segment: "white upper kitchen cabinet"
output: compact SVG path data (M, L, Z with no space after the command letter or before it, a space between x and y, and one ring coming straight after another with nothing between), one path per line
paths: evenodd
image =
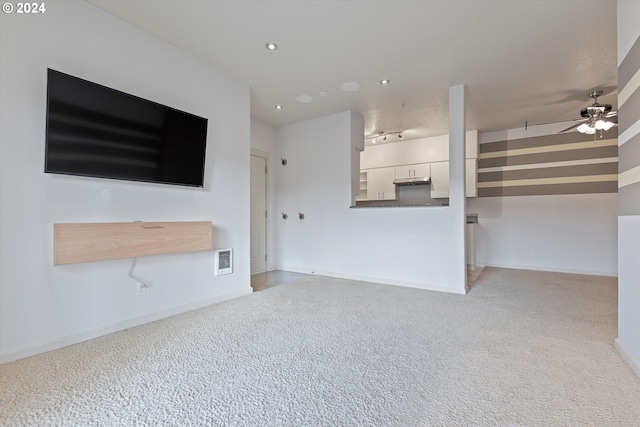
M448 160L443 162L436 162L431 164L431 198L449 198L449 164Z
M413 165L414 177L429 177L431 173L431 167L430 163L421 163L423 164L419 164Z
M366 170L367 175L366 180L367 196L366 200L396 200L396 187L393 183L395 176L395 168L389 167L387 168L378 168Z
M466 168L466 197L477 197L477 159L467 159L465 164Z
M412 164L400 166L395 167L395 179L403 179L421 177L430 177L430 163L422 163L420 164Z

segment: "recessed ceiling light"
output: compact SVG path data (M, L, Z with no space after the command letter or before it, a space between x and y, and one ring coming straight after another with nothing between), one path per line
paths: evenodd
M344 82L346 83L342 83L341 88L342 91L349 92L354 92L359 91L360 85L356 82Z
M275 108L278 110L284 109L283 108L283 106L279 104L274 106L276 107Z
M383 85L386 85L390 83L390 80L386 79L383 79L382 81L381 79L379 83Z
M270 42L268 43L266 43L265 47L269 50L276 50L278 49L278 45L276 43Z
M311 103L313 100L314 99L310 96L306 94L302 94L300 95L295 97L295 99L297 102L304 103Z

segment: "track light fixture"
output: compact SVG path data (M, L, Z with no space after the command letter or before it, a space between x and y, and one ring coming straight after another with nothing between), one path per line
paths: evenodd
M367 139L371 139L371 143L374 144L379 141L386 142L388 139L388 137L396 136L398 140L403 140L404 138L403 131L389 132L383 132L382 131L374 135L367 137L364 138Z

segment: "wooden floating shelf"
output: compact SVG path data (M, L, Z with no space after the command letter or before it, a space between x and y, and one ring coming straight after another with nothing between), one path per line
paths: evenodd
M135 257L147 255L153 255L204 250L212 249L212 223L208 221L200 222L137 222L115 223L59 223L53 224L53 265L59 265Z

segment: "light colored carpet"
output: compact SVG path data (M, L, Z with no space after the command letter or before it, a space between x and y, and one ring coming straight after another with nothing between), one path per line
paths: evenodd
M612 347L616 334L616 281L610 278L487 268L465 296L315 276L219 304L0 367L0 424L4 426L26 425L191 426L640 426L640 381Z

